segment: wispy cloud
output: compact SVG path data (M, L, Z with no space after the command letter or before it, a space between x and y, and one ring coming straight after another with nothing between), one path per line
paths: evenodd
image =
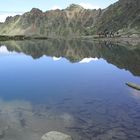
M51 10L61 9L61 7L57 5L53 5L55 6L52 6Z
M0 22L4 22L8 16L12 16L19 15L23 14L23 12L0 12Z
M88 9L99 9L100 7L96 5L89 3L85 3L83 2L78 5L81 5L83 8Z
M82 1L79 5L86 9L99 9L101 7L90 3L83 2ZM55 5L51 7L50 10L63 9L62 7L58 5Z

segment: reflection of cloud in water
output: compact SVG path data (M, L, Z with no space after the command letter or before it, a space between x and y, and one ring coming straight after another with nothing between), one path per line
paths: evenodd
M61 57L53 57L54 62L55 61L57 61L61 60Z
M6 47L7 46L3 46L1 47L0 48L0 54L9 54L9 52Z
M74 120L73 116L67 113L63 113L65 114L60 115L60 117L64 122L65 124L69 125L73 124L71 123L75 121Z
M54 113L57 111L47 108L46 105L38 105L34 106L30 103L25 101L6 101L0 100L0 132L3 132L3 136L4 140L28 140L26 139L35 140L40 140L41 136L47 132L54 130L56 131L60 131L65 133L66 131L65 127L70 127L73 123L73 117L70 115L66 113Z
M6 47L7 46L1 46L0 49L0 55L7 55L11 54L15 54L17 53L11 52L9 52Z
M137 99L140 99L140 91L133 89L130 90L130 91L133 97Z
M79 63L88 63L92 61L97 61L99 59L97 58L86 58L82 59Z

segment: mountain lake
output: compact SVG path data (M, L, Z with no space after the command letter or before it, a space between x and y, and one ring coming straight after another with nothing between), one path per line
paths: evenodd
M36 40L14 41L10 41L0 42L0 139L5 140L41 140L41 137L46 133L50 131L57 131L65 133L72 136L73 140L140 140L140 91L131 88L126 85L126 82L132 82L140 85L140 45L133 45L117 43L95 41L73 40L55 40L50 39L46 40Z

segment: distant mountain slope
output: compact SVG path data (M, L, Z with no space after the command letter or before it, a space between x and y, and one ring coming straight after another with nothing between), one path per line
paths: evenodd
M94 23L96 19L99 15L99 10L87 10L78 5L71 4L70 7L67 8L63 10L53 10L45 12L42 12L41 10L33 8L31 11L26 13L21 16L9 17L7 18L5 23L1 25L0 33L3 34L14 35L20 34L33 35L31 34L40 35L54 36L58 35L65 36L69 34L70 35L80 35L84 34L86 28Z
M68 7L68 8L61 10L58 9L45 12L42 12L41 10L34 8L29 12L26 13L21 16L18 15L14 17L8 17L5 22L6 23L0 24L0 34L3 35L3 34L10 35L35 35L56 36L67 36L90 35L95 34L100 31L104 31L106 29L114 31L123 30L129 30L135 32L139 32L140 26L140 0L119 0L119 1L105 9L101 10L102 9L94 10L88 10L78 5L73 4Z
M106 9L102 11L102 14L98 20L98 30L104 30L106 29L118 31L118 30L122 29L130 31L132 29L136 30L135 31L140 29L140 0L120 0L114 4L111 5Z

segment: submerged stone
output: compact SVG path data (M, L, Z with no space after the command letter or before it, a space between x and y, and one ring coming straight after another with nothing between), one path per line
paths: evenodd
M54 131L50 131L52 132L49 132L42 136L41 140L72 140L71 136L68 135L60 132Z

